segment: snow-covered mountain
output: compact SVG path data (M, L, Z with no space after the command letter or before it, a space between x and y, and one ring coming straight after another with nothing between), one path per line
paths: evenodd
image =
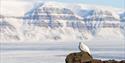
M11 18L0 15L0 41L7 40L14 40L14 41L16 40L20 40L20 36L19 35L20 31L19 30L22 25L20 21L18 20L20 19Z
M121 31L125 37L125 12L124 12L120 14L120 25Z
M45 3L41 2L37 2L30 10L25 13L25 15L19 18L20 17L8 17L0 17L0 33L1 33L0 37L3 37L1 38L0 39L2 41L9 41L11 40L28 41L51 40L87 40L96 37L100 37L105 38L109 37L112 38L116 38L120 39L125 38L125 13L124 9L120 9L108 7L92 5L80 4L68 4L53 2L47 2Z

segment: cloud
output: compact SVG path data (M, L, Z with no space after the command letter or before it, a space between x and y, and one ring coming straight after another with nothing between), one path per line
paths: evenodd
M24 15L25 11L26 13L28 9L29 10L32 6L33 5L32 2L28 2L20 0L0 0L0 13L1 15L12 16L20 16Z

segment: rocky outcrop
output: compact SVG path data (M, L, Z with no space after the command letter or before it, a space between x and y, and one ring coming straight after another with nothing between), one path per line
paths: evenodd
M66 63L125 63L125 60L118 61L116 60L103 60L91 58L93 57L86 52L79 52L77 53L72 53L68 55L67 56L65 60Z
M125 63L125 60L118 61L114 60L104 60L94 59L91 61L87 63Z
M79 63L88 62L93 59L91 55L87 52L85 52L81 51L83 52L73 53L69 54L66 58L66 60L65 58L66 63Z

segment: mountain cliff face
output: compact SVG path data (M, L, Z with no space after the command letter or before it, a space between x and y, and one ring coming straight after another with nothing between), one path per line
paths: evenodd
M120 27L121 31L125 37L125 12L124 12L120 14Z
M17 36L17 31L15 27L10 23L9 23L5 17L1 15L0 16L0 40L19 40L19 36Z
M87 40L97 36L99 37L103 37L124 38L125 34L125 13L123 10L112 8L103 7L92 5L74 4L66 4L53 2L43 3L40 2L35 4L34 7L27 12L25 14L21 19L17 18L12 18L12 20L17 19L17 23L19 20L20 26L16 27L16 25L12 25L8 23L11 21L6 22L6 21L2 16L0 19L1 19L0 24L1 31L1 35L4 39L5 41L10 40L15 40L15 38L13 38L10 36L4 37L7 35L5 34L4 34L3 30L6 29L8 35L9 34L15 34L16 31L16 40L22 40L20 41L29 40L33 41L32 40L36 41L43 40L73 40L71 39L78 40ZM7 28L14 32L15 33L10 33L6 28ZM10 37L10 39L7 39L7 37ZM3 27L7 26L4 29ZM2 39L0 39L0 40L4 40ZM7 24L2 24L5 23Z

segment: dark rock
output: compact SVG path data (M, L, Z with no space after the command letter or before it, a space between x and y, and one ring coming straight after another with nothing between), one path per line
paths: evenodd
M118 63L125 63L125 60L123 60Z
M86 52L80 52L76 53L72 53L67 56L65 60L66 62L67 63L125 63L125 60L118 61L114 60L103 60L97 59L93 59L91 55L90 55Z
M90 63L93 58L92 57L88 52L80 52L76 53L72 53L67 56L65 60L66 62L67 63Z
M94 59L89 63L104 63L100 60Z
M118 61L112 60L105 60L107 61L103 61L103 63L118 63Z

